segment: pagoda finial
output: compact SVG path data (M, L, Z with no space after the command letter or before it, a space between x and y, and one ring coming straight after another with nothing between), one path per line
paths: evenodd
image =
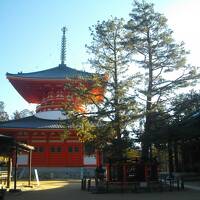
M67 29L68 28L64 27L61 29L63 33L61 44L61 65L64 65L65 64L66 56L66 39L65 34L67 30Z

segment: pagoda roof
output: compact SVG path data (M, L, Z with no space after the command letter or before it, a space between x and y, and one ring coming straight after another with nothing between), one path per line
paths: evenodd
M1 122L0 123L0 129L63 129L65 128L65 124L66 120L53 120L43 119L33 116L28 116L30 117L21 118L16 120L12 120Z
M87 72L79 70L78 70L68 67L64 64L61 64L57 67L56 67L40 71L28 73L24 73L20 72L16 74L7 73L6 76L7 74L8 79L13 77L14 78L18 78L33 79L37 79L41 80L45 79L55 80L74 79L80 78L81 79L85 79L90 78L95 74Z

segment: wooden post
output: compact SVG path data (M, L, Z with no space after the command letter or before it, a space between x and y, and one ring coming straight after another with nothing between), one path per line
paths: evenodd
M107 165L106 163L106 179L107 181L111 181L111 174L110 169L111 171L111 166L109 162Z
M174 143L174 160L175 164L174 162L175 166L175 171L178 172L179 171L179 167L178 156L178 144L176 140Z
M31 164L32 156L32 150L30 150L29 153L29 178L28 185L30 188L31 184L31 168L32 162Z
M17 187L16 185L17 181L17 163L18 155L17 157L18 152L18 148L16 143L15 155L15 159L14 168L14 190L16 190L16 186Z
M168 162L169 172L169 176L172 177L173 167L173 159L172 146L171 141L168 141Z
M185 146L183 138L181 141L181 172L184 172L185 170Z
M101 152L98 150L96 150L96 164L98 168L100 165L102 165L102 159Z
M10 188L11 175L12 167L12 160L11 155L9 155L8 168L7 169L8 173L7 180L7 188Z
M123 182L126 182L127 180L127 165L125 164L123 164L122 168L123 166Z

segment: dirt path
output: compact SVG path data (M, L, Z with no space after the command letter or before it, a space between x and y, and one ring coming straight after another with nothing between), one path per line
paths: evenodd
M7 193L4 200L200 200L200 191L187 190L178 192L166 192L144 193L117 193L97 194L93 194L89 192L80 190L80 182L70 181L71 182L65 181L42 181L39 187L34 183L34 188L29 188L25 187L24 183L18 183L18 188L22 188L23 192L15 193Z

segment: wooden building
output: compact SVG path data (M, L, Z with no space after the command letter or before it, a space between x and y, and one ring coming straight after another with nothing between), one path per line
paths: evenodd
M161 129L152 139L152 143L156 144L156 146L160 146L160 155L162 155L161 162L165 163L165 167L161 170L165 171L169 171L171 173L187 173L191 174L192 173L200 175L200 118L200 111L195 113L188 116L183 120L170 126L161 128Z

